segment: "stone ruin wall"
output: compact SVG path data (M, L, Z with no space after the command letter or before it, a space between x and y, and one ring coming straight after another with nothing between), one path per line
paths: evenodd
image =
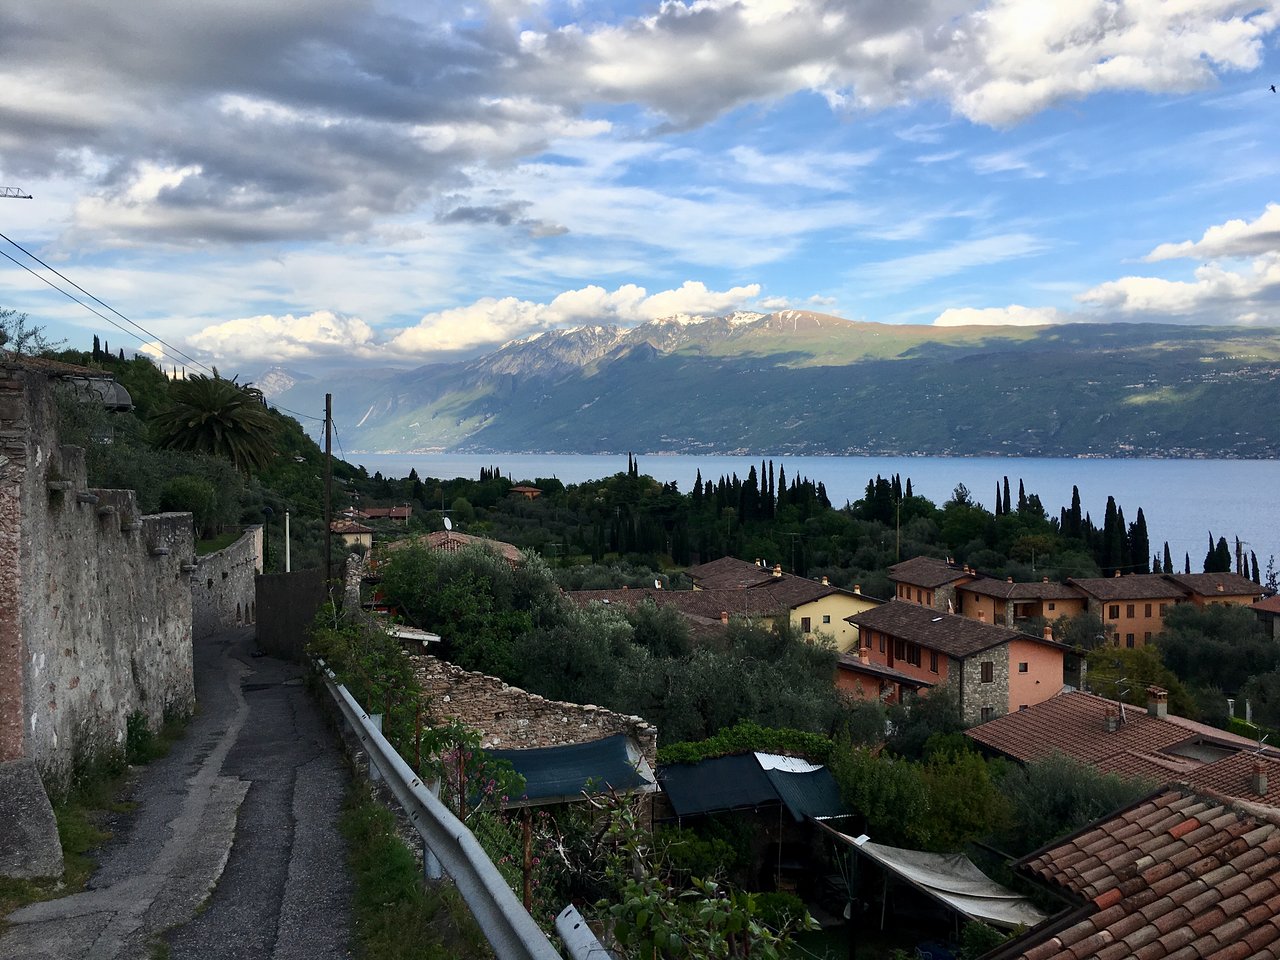
M256 575L262 572L263 554L263 526L250 526L238 540L219 551L197 558L197 567L191 575L192 613L192 637L199 639L217 632L256 622Z
M44 372L0 364L0 761L34 759L49 790L65 787L75 766L125 744L127 717L140 712L155 727L168 712L189 712L194 706L191 635L192 609L190 575L194 568L193 525L189 514L140 515L132 491L90 489L87 485L83 449L58 444L54 396L57 387Z
M431 655L409 655L414 674L425 693L425 719L441 722L454 719L483 733L482 747L489 749L523 749L567 745L593 741L621 733L634 738L651 767L656 768L657 728L637 716L628 716L596 706L554 701L509 685L498 678L464 670Z

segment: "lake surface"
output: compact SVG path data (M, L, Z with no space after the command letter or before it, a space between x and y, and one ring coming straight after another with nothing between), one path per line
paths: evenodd
M1239 536L1257 556L1263 573L1270 555L1280 555L1280 460L1200 460L831 457L774 457L775 467L784 466L788 480L798 475L823 482L834 505L862 498L868 478L897 474L912 480L913 492L942 505L962 482L977 501L991 509L997 484L1007 475L1016 501L1018 480L1023 479L1028 494L1038 494L1051 517L1070 504L1073 483L1079 487L1083 509L1101 527L1108 495L1114 496L1130 523L1142 507L1154 552L1168 539L1177 569L1182 569L1184 553L1190 553L1193 571L1200 571L1210 535L1226 537L1234 550L1234 537ZM626 471L626 456L562 455L410 455L370 454L352 458L370 470L401 478L414 468L422 478L478 478L481 467L497 467L516 481L552 476L569 485ZM640 471L666 483L674 480L683 493L691 490L699 469L705 481L736 473L743 478L760 457L659 455L641 455Z

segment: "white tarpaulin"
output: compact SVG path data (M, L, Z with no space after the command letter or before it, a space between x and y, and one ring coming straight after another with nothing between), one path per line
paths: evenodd
M853 837L827 827L830 832L911 885L971 919L980 920L1006 928L1032 927L1045 920L1046 916L1021 895L993 881L966 857L903 849L865 841L859 844Z

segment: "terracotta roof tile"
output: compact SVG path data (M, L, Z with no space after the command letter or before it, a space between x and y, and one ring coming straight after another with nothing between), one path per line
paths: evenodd
M845 619L861 628L870 629L960 658L1016 640L1045 643L1044 639L957 615L941 613L934 609L903 601L894 600ZM1060 648L1058 644L1050 643L1051 647Z
M891 580L929 589L935 588L959 581L972 579L972 575L940 559L920 556L890 566L888 572Z
M1280 817L1274 823L1246 810L1196 795L1186 788L1170 787L1016 866L1094 902L1092 912L1047 940L1023 939L1018 956L1061 959L1147 957L1157 960L1210 956L1239 957L1267 955L1280 945L1280 848L1268 854L1262 848L1280 839ZM1240 860L1248 852L1248 868Z
M1261 586L1248 578L1234 573L1203 573L1199 574L1177 574L1165 575L1167 579L1172 581L1191 593L1202 596L1261 596L1263 591Z
M1111 602L1131 600L1175 600L1185 596L1186 591L1179 585L1167 579L1162 574L1133 574L1128 576L1104 578L1068 578L1067 583L1104 602Z

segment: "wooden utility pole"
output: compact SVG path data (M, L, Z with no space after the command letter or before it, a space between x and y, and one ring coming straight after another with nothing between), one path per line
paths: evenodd
M332 578L331 536L332 514L332 394L326 392L325 399L325 459L324 482L324 537L325 579L327 587Z

